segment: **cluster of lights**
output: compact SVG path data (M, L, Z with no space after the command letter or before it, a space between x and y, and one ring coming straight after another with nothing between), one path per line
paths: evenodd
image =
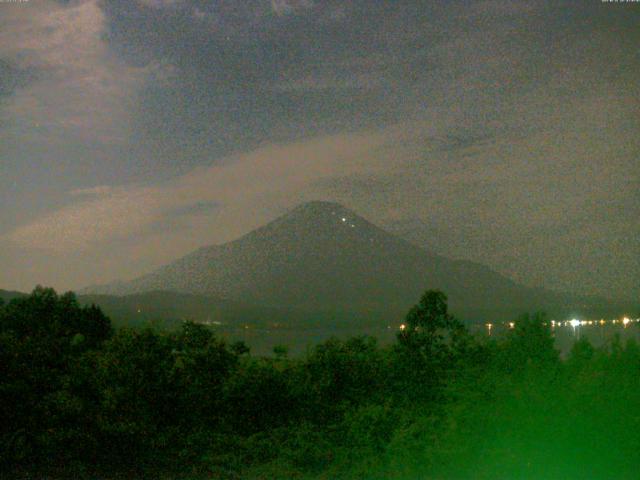
M347 222L347 218L346 217L342 217L341 220L344 224L345 223ZM355 224L351 223L350 222L350 226L351 228L355 228Z
M621 319L605 320L606 319L594 320L584 320L572 319L568 321L551 321L551 326L554 327L570 326L574 328L585 326L603 326L608 324L617 325L622 325L625 327L632 323L640 323L640 318L634 319L625 316Z
M575 329L582 326L603 326L608 324L617 325L623 325L625 328L632 323L640 323L640 318L632 319L626 316L621 319L605 320L606 319L594 320L582 320L574 319L563 321L550 320L550 324L552 328L561 327L571 327ZM511 322L501 323L510 329L515 329L516 322L512 321ZM485 326L490 334L495 324L493 323L486 323ZM399 326L399 330L403 331L407 329L407 325L403 323ZM544 322L543 325L548 325L548 322Z
M616 325L620 324L626 327L632 323L640 323L640 318L634 319L625 316L621 319L605 320L606 319L594 320L582 320L574 319L563 321L550 320L550 324L552 328L561 327L569 327L575 328L583 326L603 326L609 324ZM501 324L511 329L515 329L516 322L510 321L512 322L503 323ZM493 323L486 323L485 326L490 333L494 325ZM548 323L544 321L543 325L548 325Z

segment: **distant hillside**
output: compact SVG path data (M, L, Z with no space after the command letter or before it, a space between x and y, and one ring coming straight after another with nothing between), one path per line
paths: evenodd
M190 320L215 325L220 329L241 327L245 325L269 327L276 327L282 329L294 328L302 322L308 327L337 327L365 325L386 321L388 317L380 315L365 315L360 312L345 310L338 311L323 309L308 310L292 308L278 308L229 302L208 296L187 294L168 291L152 291L142 293L122 296L98 294L77 295L78 301L81 305L98 305L111 320L116 327L129 326L134 327L154 325L163 328L170 328L186 320ZM27 293L0 290L0 298L6 303L16 298L27 297ZM404 312L399 312L395 318L399 321Z
M356 316L397 318L413 305L425 289L437 288L446 292L452 311L466 320L509 319L523 312L541 308L555 315L601 312L615 307L605 300L564 294L522 286L484 266L473 262L453 260L434 254L384 231L341 205L328 202L312 202L300 206L270 223L226 244L202 248L149 274L132 281L91 288L93 294L129 295L161 290L222 299L230 305L252 305L277 311L314 312L331 312L338 317L349 311Z
M7 303L12 300L12 299L21 297L26 295L25 293L14 291L9 291L0 289L0 299L6 303Z
M208 296L188 294L166 291L154 291L122 296L93 294L78 296L79 303L86 305L96 304L119 326L127 325L134 326L153 324L164 326L170 326L186 320L191 320L221 326L237 327L247 324L269 326L277 325L282 328L293 327L304 319L306 325L343 325L347 323L351 324L358 319L347 312L340 312L341 316L325 311L306 311L289 308L277 308L258 305L243 304L222 300Z

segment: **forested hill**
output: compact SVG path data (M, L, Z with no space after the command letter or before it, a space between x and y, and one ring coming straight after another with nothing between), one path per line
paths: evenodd
M7 303L13 299L23 297L27 295L28 294L20 292L4 290L0 289L0 301Z
M229 301L205 295L197 295L166 291L151 291L142 293L121 296L93 294L77 295L78 304L86 306L97 305L110 317L115 327L127 326L131 327L152 326L160 328L171 328L185 321L191 321L233 328L249 325L257 327L268 327L276 325L280 328L354 328L361 326L386 325L390 322L395 325L399 324L405 312L401 310L388 311L384 314L369 311L320 309L280 308ZM0 299L6 303L13 299L28 297L27 293L0 290Z
M373 337L359 336L343 340L331 339L309 348L303 356L290 356L282 345L266 357L252 355L243 343L227 343L204 325L187 322L168 332L151 329L114 329L99 308L81 306L73 294L38 288L30 295L0 307L0 479L210 479L405 480L422 478L471 479L635 479L640 458L640 417L632 410L640 401L640 346L633 340L624 343L617 338L597 349L582 337L564 360L555 348L551 328L543 316L523 316L505 335L488 340L472 335L448 313L445 294L427 290L403 320L406 326L389 345L380 346Z

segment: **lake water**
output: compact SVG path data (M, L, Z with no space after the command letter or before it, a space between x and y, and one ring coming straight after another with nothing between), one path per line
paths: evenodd
M376 327L342 328L337 329L319 328L298 329L290 328L257 328L249 326L248 328L221 328L218 334L229 341L242 340L250 347L253 355L271 355L274 347L280 345L288 346L290 355L298 355L303 353L308 349L332 337L343 339L355 336L367 335L376 337L381 345L388 344L395 341L398 326ZM556 340L556 346L564 356L569 352L575 341L585 336L596 348L612 341L617 334L623 344L630 338L640 342L640 324L633 322L626 326L610 323L603 325L597 324L573 327L569 325L552 328L552 332ZM482 324L469 325L469 330L475 335L486 338L490 337L498 338L506 333L510 328L508 324L493 325L491 329Z

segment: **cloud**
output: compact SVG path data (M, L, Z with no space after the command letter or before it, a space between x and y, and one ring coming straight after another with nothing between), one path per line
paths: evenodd
M0 22L0 58L16 72L20 73L11 86L11 95L3 106L0 115L11 122L3 137L20 132L24 143L26 131L33 130L33 141L57 143L61 135L70 135L82 141L98 141L104 143L123 142L127 135L127 111L134 94L144 80L144 71L124 64L113 58L103 40L104 16L96 0L91 0L65 6L49 0L12 5L4 5Z
M314 6L314 2L311 0L271 0L271 5L274 12L278 15L288 15L296 13L305 11L312 8Z
M176 8L183 3L183 0L138 0L139 3L146 6L157 9Z
M97 196L101 197L113 194L116 189L110 186L106 185L101 185L95 187L76 189L69 192L69 194L73 196Z
M36 78L37 72L33 69L26 66L19 66L16 61L7 59L0 58L0 101L3 96L8 96L15 92L16 89L23 88Z
M157 232L158 225L170 218L178 216L210 216L213 211L217 221L224 220L225 230L212 234L213 239L228 240L264 219L265 213L259 206L264 201L286 204L283 200L290 195L300 195L311 182L341 171L345 173L364 168L372 152L384 143L385 134L375 132L361 135L337 135L283 145L272 145L227 159L216 166L200 167L187 174L160 184L123 187L102 186L71 191L70 195L79 200L40 219L16 229L5 237L13 243L25 247L60 252L101 248L110 242L126 241L133 237L140 243L149 232ZM201 217L197 225L191 225L191 229L203 227ZM211 228L212 219L205 219ZM239 212L244 212L243 217L237 217ZM246 215L251 209L256 213Z
M420 218L428 228L429 246L446 255L482 261L523 282L568 289L582 274L584 290L595 291L605 278L610 291L631 292L634 277L626 270L633 244L623 239L637 230L632 220L638 213L637 168L633 155L640 147L632 132L616 127L631 114L634 105L622 99L603 98L591 96L551 112L540 111L534 128L517 129L521 110L516 106L503 113L502 123L491 127L462 123L457 115L445 115L438 109L383 129L317 137L294 142L267 145L251 151L228 156L212 165L197 167L184 174L165 181L117 187L104 185L70 191L71 204L11 231L4 239L13 246L65 255L71 251L84 255L113 251L148 270L170 261L202 245L229 241L272 219L298 203L315 199L331 199L344 203L377 223ZM598 281L582 272L589 259L599 266ZM115 276L135 276L140 270L110 267ZM602 252L609 249L618 253L601 266ZM562 257L573 263L576 251L580 251L581 265L563 265ZM583 235L590 240L580 243L580 249L570 249ZM552 267L538 260L552 257ZM626 153L614 146L625 145ZM588 140L596 133L600 140ZM605 126L605 119L616 121Z
M638 291L628 259L634 260L634 243L621 241L625 230L637 235L633 220L638 217L638 141L633 122L637 110L638 28L633 5L520 2L373 2L237 0L93 0L64 3L44 0L0 5L0 190L2 246L40 252L43 273L49 269L48 255L60 259L69 248L91 258L103 257L110 276L131 276L183 254L200 245L229 240L274 217L299 201L320 198L338 200L375 220L417 218L443 232L434 248L441 253L481 260L513 276L574 289L573 284L593 285L589 264L597 265L603 291L616 281L618 291ZM561 259L584 231L596 239L581 242L580 281L570 280ZM86 269L64 270L68 283L82 283ZM607 248L619 254L603 263L601 251ZM543 266L547 251L558 253Z

